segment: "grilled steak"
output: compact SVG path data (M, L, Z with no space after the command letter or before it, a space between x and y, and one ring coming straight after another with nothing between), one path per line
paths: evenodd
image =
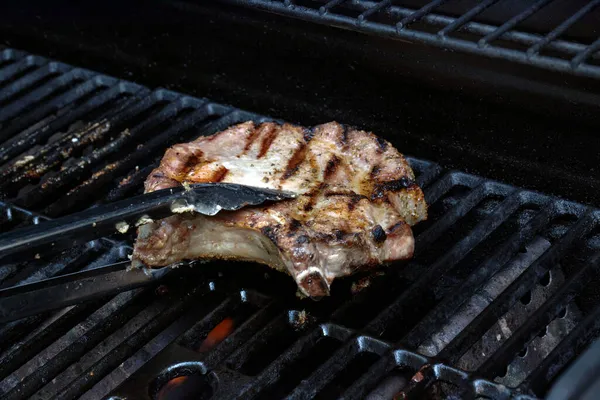
M183 183L228 182L290 191L298 194L297 198L268 205L246 208L233 212L222 212L212 218L188 212L140 226L133 257L149 266L163 266L186 259L213 258L244 260L260 262L290 274L304 294L313 297L328 295L330 285L335 278L351 274L360 269L412 257L414 241L410 226L426 218L427 208L422 191L415 183L413 172L403 156L387 142L370 133L348 128L334 122L317 126L311 129L286 124L264 123L257 126L252 122L245 122L208 137L202 137L190 143L178 144L168 149L159 167L152 172L145 183L145 192L178 186Z

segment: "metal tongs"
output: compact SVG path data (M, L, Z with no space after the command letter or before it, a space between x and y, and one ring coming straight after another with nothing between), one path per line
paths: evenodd
M268 201L278 201L295 197L293 193L226 183L206 183L161 190L93 208L40 224L12 231L0 236L0 263L20 261L85 243L98 238L105 237L118 231L124 233L146 222L167 217L177 212L192 211L211 216L222 210L236 210L249 205L258 205ZM0 290L0 323L19 319L42 312L75 304L85 300L118 293L148 284L164 277L171 268L165 267L157 269L143 268L130 268L132 262L121 262L92 269L60 276Z

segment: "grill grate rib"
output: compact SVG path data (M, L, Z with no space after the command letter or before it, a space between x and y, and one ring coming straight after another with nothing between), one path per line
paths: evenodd
M588 61L599 58L600 41L589 44L561 37L581 19L592 14L599 2L591 0L572 15L568 16L556 27L520 27L519 25L533 17L546 18L544 10L553 0L541 0L523 5L523 10L505 0L487 0L479 2L466 2L473 5L470 9L461 10L465 2L446 0L429 1L419 8L414 8L414 2L357 0L350 2L316 0L310 1L222 0L233 5L272 12L321 24L336 26L385 37L391 37L484 56L581 76L600 78L600 65ZM516 8L514 14L494 23L486 23L485 11L495 7L507 7ZM555 51L556 55L539 54L543 49ZM195 0L182 0L181 4L187 6L193 4ZM452 11L433 12L447 5ZM587 30L588 37L596 33L592 30ZM384 14L386 18L375 18Z
M337 295L317 303L296 300L285 277L272 275L265 281L261 267L218 263L177 270L161 286L135 290L0 326L0 394L4 398L100 398L111 394L145 396L164 377L149 381L167 368L184 361L192 373L219 377L212 398L267 398L278 395L304 398L340 396L345 399L362 399L392 375L406 396L449 396L527 399L498 378L529 344L566 309L580 317L569 331L518 381L520 391L542 397L554 377L599 334L597 301L577 311L583 288L597 274L598 249L593 234L597 234L598 212L580 205L515 188L456 171L447 172L435 163L408 157L431 208L430 220L416 227L417 255L405 268L392 268L354 296L349 293L350 282L340 282ZM140 192L143 181L169 145L212 133L244 120L264 121L268 118L162 89L152 90L13 50L0 52L0 101L5 101L0 128L0 189L5 197L0 204L0 231L6 231ZM131 249L119 238L102 239L41 260L0 267L0 282L5 287L124 260ZM465 307L536 240L545 243L538 258L531 255L520 273L486 303L434 357L419 354L425 342ZM535 290L547 290L534 312L488 354L471 362L458 363L505 313L510 311L543 280L555 280L554 274L564 274L566 280ZM427 20L443 0L404 14L400 31L418 20ZM399 12L397 6L385 1L362 11L363 25L382 12ZM231 331L212 348L204 340L228 317L233 321ZM487 31L486 43L506 37L524 13L504 27ZM323 357L297 375L293 373L314 351ZM581 259L572 265L564 258L574 246L583 246ZM475 11L449 29L473 29ZM331 2L323 15L335 15L336 9L355 2ZM529 14L548 3L540 0L528 10ZM459 370L456 365L473 365L473 371Z

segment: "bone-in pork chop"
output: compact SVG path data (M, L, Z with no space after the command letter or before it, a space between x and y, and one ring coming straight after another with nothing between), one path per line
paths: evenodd
M202 137L190 143L178 144L168 149L158 168L151 173L145 183L145 193L186 183L227 182L289 191L298 194L296 198L271 204L220 213L212 218L188 212L140 226L133 257L151 267L163 266L183 260L206 258L234 259L260 262L290 274L304 294L313 297L328 295L331 282L336 278L385 263L413 257L414 241L410 226L427 218L427 207L422 190L415 184L413 172L404 157L386 141L371 134L332 122L309 129L288 124L244 122L209 137Z

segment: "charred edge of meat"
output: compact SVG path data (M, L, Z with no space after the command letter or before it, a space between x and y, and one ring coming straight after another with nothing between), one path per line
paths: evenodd
M397 231L398 230L403 229L404 225L405 227L406 222L402 221L395 224L388 229L388 234L391 234Z
M277 136L280 130L275 127L276 126L270 125L269 130L266 134L262 141L260 151L257 158L261 158L266 155L271 145Z
M305 160L306 156L307 148L306 144L301 144L296 150L293 155L288 162L286 169L283 175L284 180L289 178L295 174L298 170L301 163Z
M329 286L325 278L322 273L318 270L313 270L309 269L304 273L298 274L298 284L313 300L317 300L321 299L321 297L329 295Z
M307 235L301 235L296 238L296 243L299 244L304 244L310 241Z
M261 233L266 236L269 240L275 244L277 244L277 227L272 227L268 226L260 229Z
M377 244L381 244L382 243L387 239L387 235L383 229L380 225L376 225L372 230L371 232L374 240Z
M386 151L388 147L388 142L382 138L376 136L376 140L379 147L379 149L378 149L381 153Z
M335 155L333 155L329 161L327 163L324 174L324 179L327 179L332 176L335 172L340 162L339 158Z
M412 180L406 177L399 178L401 179L381 183L377 183L374 188L371 198L373 200L380 198L385 196L386 192L394 192L414 186L416 183Z
M286 236L290 237L294 236L298 230L302 225L300 221L299 221L294 218L292 218L290 223L288 235Z

